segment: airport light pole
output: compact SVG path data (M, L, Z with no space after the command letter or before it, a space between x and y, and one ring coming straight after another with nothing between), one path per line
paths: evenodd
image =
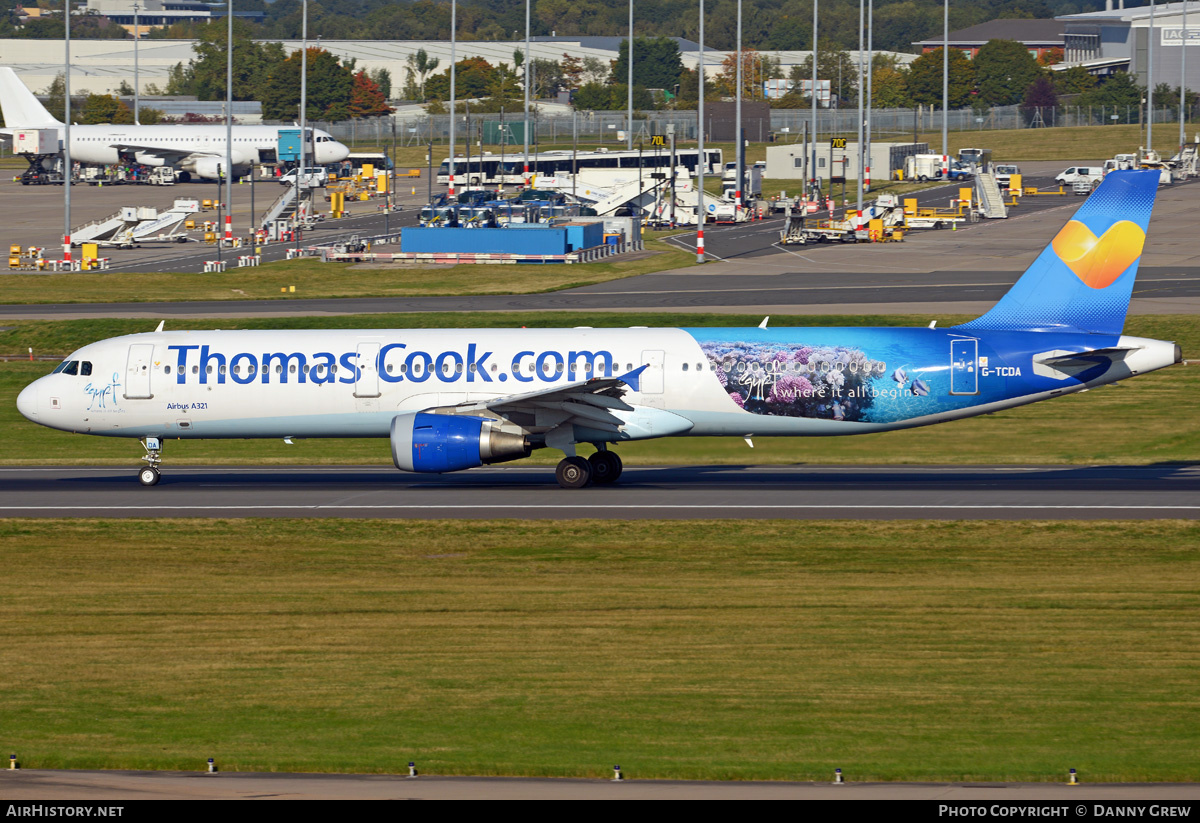
M735 199L735 214L740 216L743 200L744 158L744 143L742 133L742 69L742 0L737 0L736 45L736 61L735 80L736 86L735 101L735 166L736 170Z
M232 61L233 39L233 0L228 0L227 9L227 69L226 112L226 158L225 213L224 239L227 244L232 244L232 179L233 175L232 154L232 88L233 82Z
M868 0L867 15L867 63L866 67L865 112L866 112L864 154L865 159L864 172L864 191L870 193L871 181L871 123L873 100L873 6L874 0Z
M457 223L457 211L454 207L455 189L455 123L456 79L456 0L451 1L451 33L450 102L449 135L450 148L449 155L449 175L448 192L449 206L452 210L452 221Z
M1186 58L1188 43L1187 12L1188 0L1183 3L1181 33L1182 31L1179 115L1179 151L1182 153L1186 138L1185 132L1186 110Z
M633 21L633 0L629 0L629 20L628 25L629 31L627 55L627 103L628 107L627 122L627 149L632 151L633 141L632 129L633 119L633 59L634 43L633 38L634 34Z
M943 31L943 73L942 96L942 142L943 164L944 168L948 163L948 38L948 10L949 0L944 0Z
M863 68L864 40L864 0L859 0L859 45L857 59L857 119L856 198L856 206L857 216L861 218L863 203L863 182L864 96L863 89L864 73Z
M70 270L71 258L71 189L73 180L70 142L71 138L71 89L70 84L71 72L70 49L70 0L64 0L65 52L64 81L64 157L63 164L64 186L64 236L63 247L65 264Z
M1154 50L1155 28L1155 0L1150 0L1150 16L1148 38L1148 53L1147 96L1147 113L1146 146L1147 151L1153 150L1153 124L1154 108L1153 104L1154 98Z
M530 91L530 8L532 0L526 0L525 19L525 45L523 69L524 111L523 131L524 145L522 189L526 188L529 184L529 125Z
M139 14L140 6L136 1L133 6L134 18L134 32L135 46L134 50L135 64L135 74L134 93L135 101L134 112L135 124L140 124L140 92L139 69L139 43L140 39L139 18Z
M819 179L817 169L817 136L818 132L817 111L817 84L818 80L817 61L818 37L818 18L819 0L814 0L813 7L812 71L810 95L811 111L811 134L812 138L811 153L811 173L808 182L810 186Z
M704 174L705 162L704 137L704 86L705 76L704 53L704 25L705 9L704 0L700 0L699 7L698 116L698 147L697 170L698 174L697 197L697 263L705 263L704 238L705 212L704 199Z
M301 180L307 167L306 113L307 45L307 0L303 0L302 9L302 37L299 118L300 116L300 163L294 180L295 194L293 217L293 241L298 255L300 244L298 228L299 224L301 200Z

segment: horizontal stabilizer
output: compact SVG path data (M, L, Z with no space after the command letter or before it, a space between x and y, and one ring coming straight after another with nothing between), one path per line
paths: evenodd
M1048 353L1044 356L1038 356L1034 358L1034 362L1050 365L1057 365L1073 363L1093 363L1099 359L1111 359L1122 356L1126 353L1139 350L1140 347L1125 346L1127 347L1109 347L1078 352Z

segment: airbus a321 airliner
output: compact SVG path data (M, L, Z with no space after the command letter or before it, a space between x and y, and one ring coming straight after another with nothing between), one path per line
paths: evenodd
M29 420L64 431L140 439L147 454L138 478L146 487L158 484L163 442L168 439L389 437L394 464L403 471L443 473L521 458L542 447L565 452L556 472L559 484L572 488L617 480L622 464L612 444L668 436L820 436L860 434L927 425L988 413L1103 385L1182 362L1178 345L1121 334L1160 176L1156 170L1111 173L999 303L978 319L950 328L771 328L735 328L283 331L163 331L131 335L88 344L20 393L17 407ZM575 454L579 443L598 449L587 459Z

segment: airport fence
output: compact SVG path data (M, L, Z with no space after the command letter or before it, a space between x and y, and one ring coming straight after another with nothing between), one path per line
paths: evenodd
M1010 106L948 111L945 118L948 130L957 132L1144 123L1145 109L1136 105L1114 107L1068 105L1053 107ZM449 143L450 115L405 114L388 117L312 123L345 143L357 144L413 146ZM628 120L625 113L584 111L556 114L535 111L531 116L529 131L532 143L569 144L575 138L590 145L624 146ZM944 114L935 108L920 106L913 108L874 109L871 113L872 132L896 137L941 131ZM812 126L810 109L772 109L769 124L759 119L747 125L747 139L757 142L798 140ZM694 111L635 112L632 130L634 142L667 133L667 125L673 125L679 141L695 141L699 114ZM499 114L486 114L463 115L457 115L456 139L461 142L469 133L472 144L497 147L500 134L507 134L506 145L521 146L524 139L513 139L517 130L502 130L484 125L499 121ZM858 129L856 109L818 109L816 132L823 136L853 136ZM1178 105L1154 107L1153 123L1178 123ZM521 113L506 112L505 123L521 123ZM1200 117L1200 107L1191 107L1187 120ZM713 122L706 116L706 136Z

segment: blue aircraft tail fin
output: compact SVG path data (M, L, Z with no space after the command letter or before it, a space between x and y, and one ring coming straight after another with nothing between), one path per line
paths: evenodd
M971 330L1068 330L1115 334L1122 332L1159 181L1158 170L1111 172L1010 290L988 313L957 328Z

